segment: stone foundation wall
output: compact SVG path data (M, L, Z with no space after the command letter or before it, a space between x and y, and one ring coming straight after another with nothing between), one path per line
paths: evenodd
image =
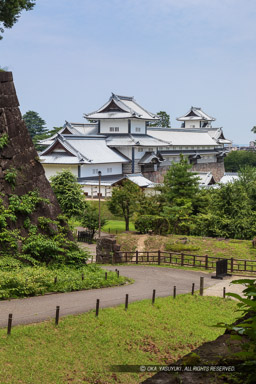
M37 220L39 216L43 216L55 220L61 212L58 202L45 175L43 167L39 161L38 153L36 151L31 138L21 115L11 72L0 72L0 138L7 137L8 139L7 143L0 148L0 192L1 198L6 206L8 205L9 197L14 194L20 196L27 194L28 192L37 190L42 198L47 198L50 202L50 204L41 203L37 208L30 216L31 224L37 224ZM19 229L22 236L26 236L28 231L23 224L25 217L20 214L15 222L8 222L9 229ZM15 185L11 185L6 179L5 176L9 169L14 169L16 173ZM68 237L73 238L70 232Z
M109 236L107 237L101 237L101 238L97 240L96 249L96 262L99 263L117 263L122 262L122 254L118 254L118 256L116 255L116 251L120 251L120 245L116 244L116 240L114 236Z
M205 163L195 164L192 169L192 171L197 172L211 172L216 182L219 182L220 180L224 175L225 170L224 163L225 162L222 162L218 163Z
M192 171L197 172L211 172L216 182L219 182L220 180L224 174L225 170L224 166L224 162L220 162L222 163L202 163L193 165L192 170ZM143 172L143 176L156 183L162 183L164 179L164 176L168 170L170 166L171 165L167 165L159 168L158 171L152 172Z

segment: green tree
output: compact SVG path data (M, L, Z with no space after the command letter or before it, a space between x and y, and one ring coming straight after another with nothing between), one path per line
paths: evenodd
M242 168L247 165L251 166L256 167L256 152L239 150L240 151L233 151L228 154L224 160L225 170L228 172L237 172Z
M99 211L93 206L88 204L88 205L82 217L81 218L81 222L83 226L84 227L91 231L92 239L99 228ZM102 218L101 219L101 225L102 227L106 224L106 220Z
M61 129L63 128L61 127L53 127L53 129L44 133L40 134L36 134L32 139L34 144L37 151L41 151L46 148L45 147L45 146L40 144L39 142L42 140L44 140L53 136Z
M170 126L170 115L168 115L165 111L161 111L157 113L158 118L159 116L159 121L151 125L152 126L158 126L163 127L170 128L171 124Z
M4 28L12 28L13 26L18 20L22 11L25 10L27 11L32 10L35 4L35 0L1 0L0 3L0 32L2 33L4 32ZM0 34L0 39L2 39L2 37Z
M32 138L37 135L40 135L46 132L47 132L47 128L45 127L46 123L39 115L37 112L33 111L28 111L23 115L23 119Z
M192 215L197 214L199 203L199 179L194 172L190 172L192 167L182 155L179 163L175 163L170 167L165 176L163 185L159 188L161 192L159 199L162 211L162 215L168 218L170 223L172 232L177 233L189 233L192 222Z
M69 170L64 170L58 173L50 178L52 188L54 192L59 203L63 213L69 218L73 217L81 217L87 205L86 204L84 195L82 189L81 185L77 183L76 178Z
M118 216L123 216L125 221L126 227L126 231L129 231L129 222L138 205L139 195L140 197L141 192L140 188L129 180L125 180L122 185L113 188L112 192L112 196L108 202L108 207L111 213Z

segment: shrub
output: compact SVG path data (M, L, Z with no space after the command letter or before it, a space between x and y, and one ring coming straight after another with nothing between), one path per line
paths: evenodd
M151 230L154 234L158 234L163 235L167 234L169 230L169 223L167 219L163 217L159 216L149 215L141 215L135 222L135 229L139 231L141 233L147 233Z

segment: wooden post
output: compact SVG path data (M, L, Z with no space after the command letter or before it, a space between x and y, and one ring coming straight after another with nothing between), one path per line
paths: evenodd
M84 273L82 273L82 282L84 279Z
M172 264L172 255L170 251L170 264Z
M204 277L200 277L200 296L203 296L204 284Z
M244 269L246 272L247 268L247 263L245 259L244 264Z
M117 276L119 279L119 270L116 270Z
M176 286L174 286L173 289L173 297L175 300L176 296Z
M105 272L105 280L107 280L107 276L108 276L107 272Z
M54 279L54 282L56 285L57 281L57 275Z
M153 289L152 300L152 305L153 305L155 301L155 297L156 291L157 290Z
M205 269L208 269L208 255L205 255Z
M196 256L193 256L193 265L195 268L195 260Z
M99 311L99 305L100 301L98 298L96 301L96 317L98 317Z
M108 231L110 235L110 228L108 228Z
M160 265L161 261L161 252L162 251L158 250L158 265Z
M147 262L149 262L149 252L147 252Z
M136 250L136 264L138 264L138 250Z
M181 253L181 266L185 265L184 264L184 255L185 254Z
M56 312L55 321L55 325L58 325L59 321L60 306L56 306Z
M127 257L127 252L125 252L125 256L126 262L126 264L128 260Z
M128 308L128 302L129 296L130 295L126 294L125 301L125 310L129 309Z
M223 296L224 300L226 296L226 289L227 288L223 287Z
M192 283L192 290L191 294L194 295L194 293L195 283Z
M231 273L233 273L234 261L233 256L231 259Z
M12 322L12 314L9 314L8 318L8 322L7 335L10 335L11 334Z

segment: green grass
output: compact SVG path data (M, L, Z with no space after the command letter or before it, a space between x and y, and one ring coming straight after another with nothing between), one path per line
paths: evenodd
M105 271L97 265L93 264L78 269L72 268L49 269L45 267L31 267L17 268L10 271L0 271L0 299L6 299L42 295L48 292L67 292L81 290L100 288L123 285L132 280L122 276L118 277L115 272L108 271L107 280L105 278ZM57 276L57 282L54 281Z
M174 235L163 236L155 235L147 235L145 240L144 247L144 251L155 250L175 250L180 252L196 254L202 256L206 255L214 257L220 257L242 259L256 260L256 248L252 248L252 242L248 240L239 240L233 239L219 240L215 238L190 236ZM187 244L182 244L182 240L185 236L188 240ZM124 234L124 236L129 236L129 234Z
M94 311L81 315L61 318L59 326L55 327L53 321L27 326L18 326L13 328L10 336L6 336L6 329L0 330L0 384L37 384L41 383L54 384L72 383L103 384L137 384L151 375L147 373L115 373L109 371L108 366L112 364L153 364L169 364L186 354L206 341L211 341L223 333L223 329L211 327L218 322L231 322L235 320L236 302L229 300L224 300L219 298L182 295L175 299L171 297L165 298L157 298L154 306L147 300L130 304L127 313L122 306L100 310L99 317L95 318Z
M109 232L110 229L110 233L120 233L125 231L125 222L121 220L109 220L106 225L102 228L103 231L108 232ZM131 231L135 231L135 228L133 223L131 221L129 225L129 230Z

